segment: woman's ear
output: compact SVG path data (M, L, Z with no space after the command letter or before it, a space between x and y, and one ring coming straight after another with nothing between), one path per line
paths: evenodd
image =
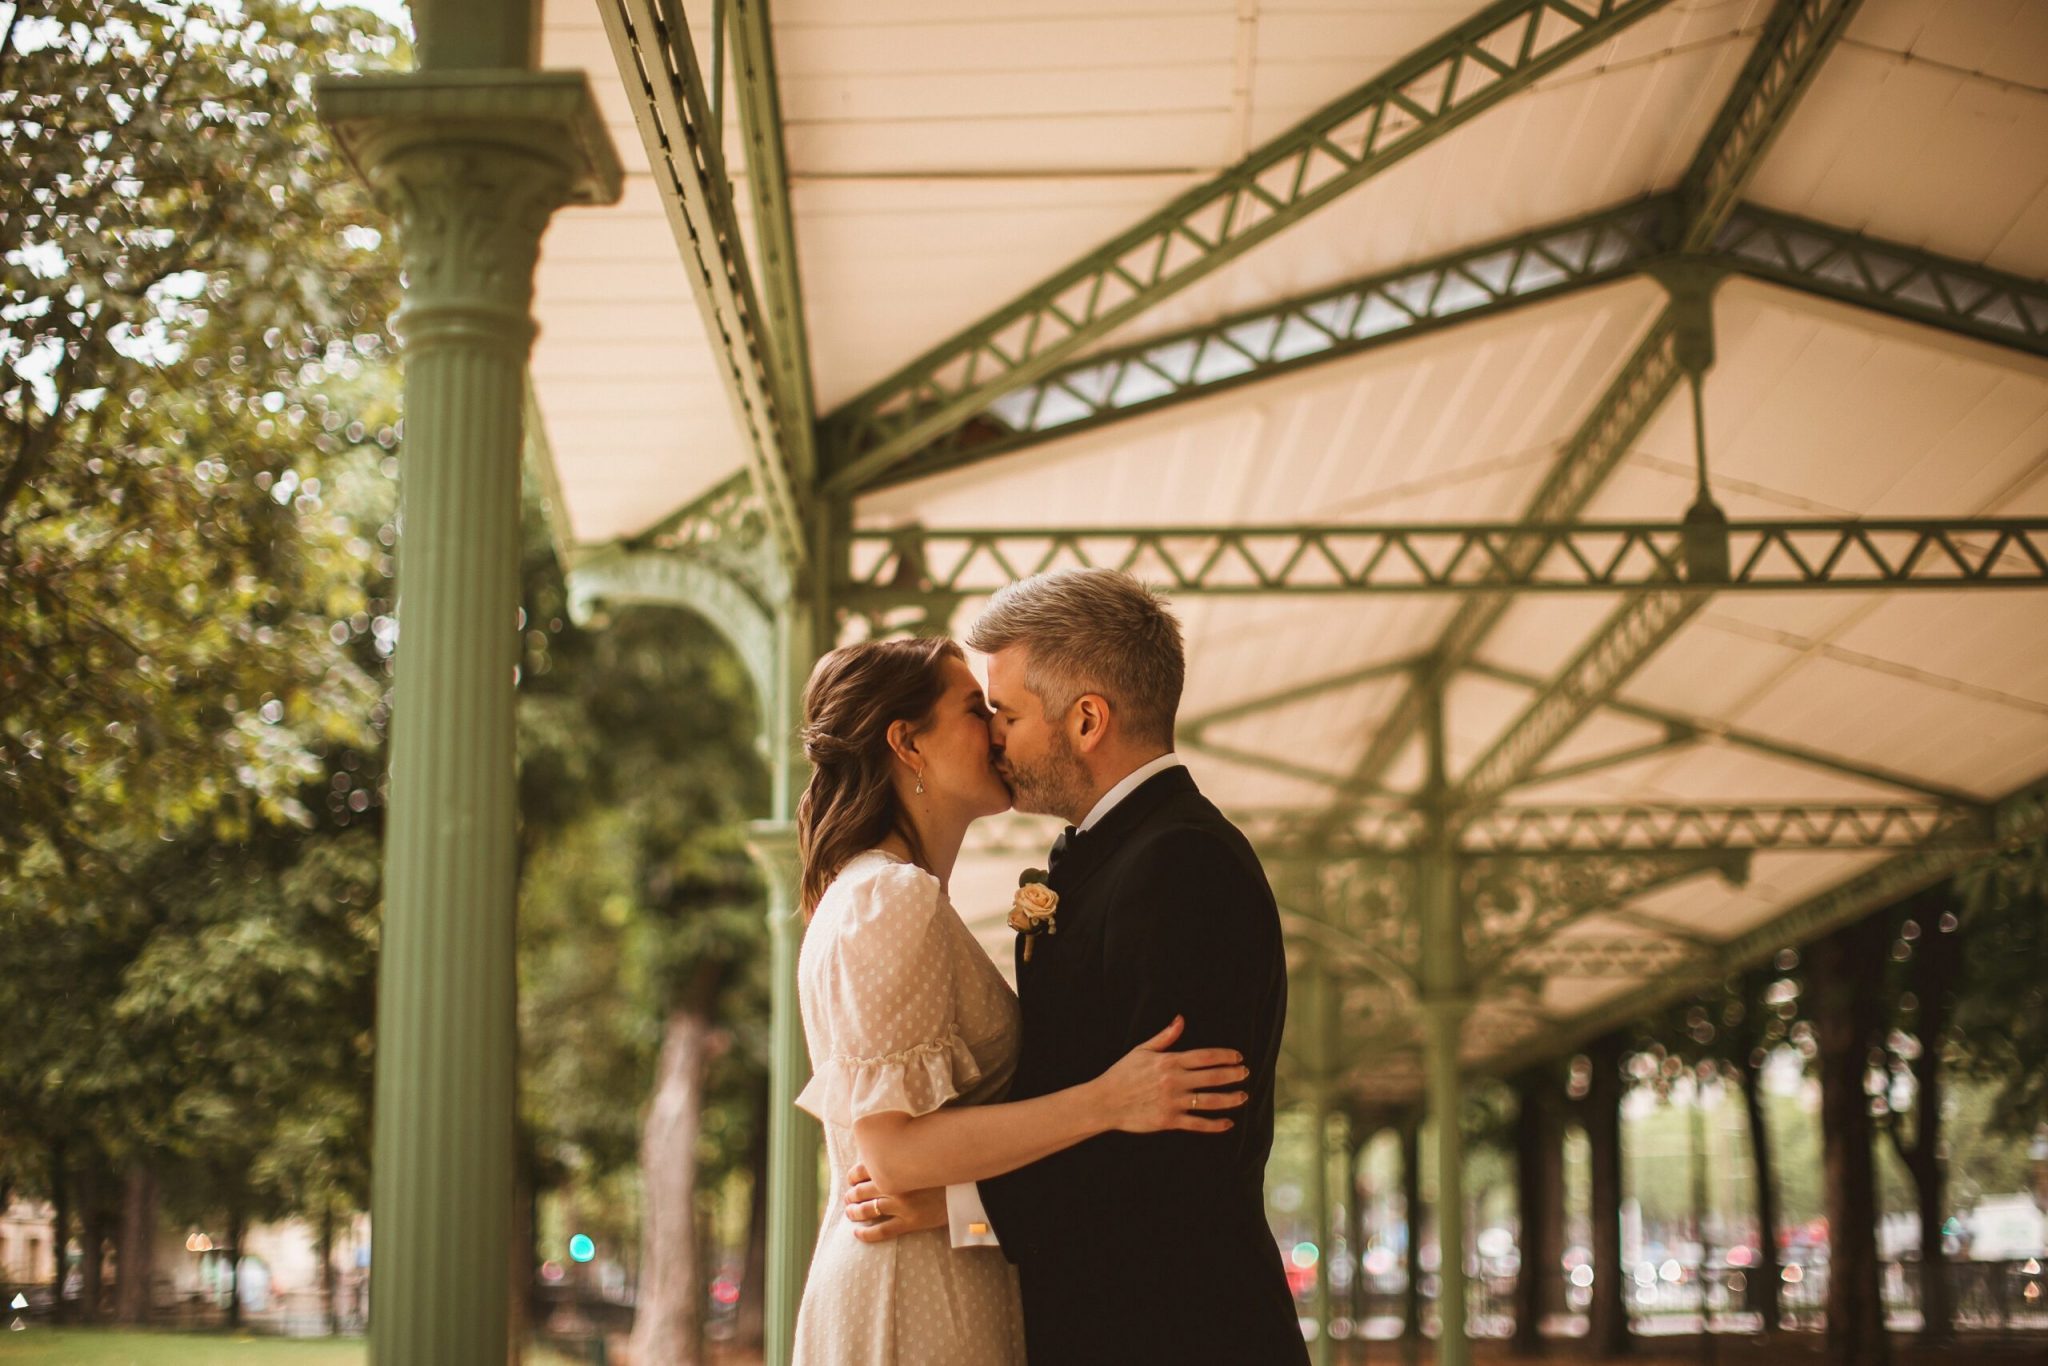
M919 767L916 730L909 722L901 720L891 722L885 734L887 744L897 759L915 768Z

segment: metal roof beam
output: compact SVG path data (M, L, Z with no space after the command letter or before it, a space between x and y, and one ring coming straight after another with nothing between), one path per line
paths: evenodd
M1524 512L1524 520L1536 523L1569 521L1583 509L1677 385L1681 374L1676 355L1676 312L1667 305L1562 450ZM1419 730L1424 699L1430 687L1441 687L1470 660L1515 599L1510 592L1480 592L1463 602L1436 642L1430 667L1401 696L1384 722L1376 727L1365 752L1350 775L1354 785L1374 785ZM1339 801L1329 814L1332 824L1343 821L1347 805ZM1527 547L1517 555L1514 566L1524 568L1535 547Z
M804 565L809 549L806 508L792 477L790 415L776 408L777 383L766 360L762 319L717 140L717 123L711 112L687 24L677 0L600 0L599 8L682 260L749 458L749 473L779 554L791 569Z
M1367 524L964 529L911 527L852 531L849 564L834 599L858 611L885 612L940 599L988 594L1017 579L1058 568L1095 566L1129 571L1183 595L1463 593L1486 603L1523 593L1640 592L1649 596L1624 606L1555 686L1572 693L1581 711L1596 705L1628 672L1623 651L1661 642L1681 615L1710 592L2005 590L2048 586L2048 518L1961 518L1738 521L1710 529L1717 554L1701 557L1702 528L1694 522ZM1511 769L1518 782L1547 748ZM1725 568L1707 563L1725 553Z
M1736 884L1747 880L1749 869L1748 851L1695 850L1659 852L1633 851L1594 862L1563 862L1521 859L1473 861L1480 870L1497 863L1507 866L1480 875L1467 918L1468 945L1476 981L1527 971L1519 960L1568 926L1591 917L1612 914L1632 900L1710 872ZM1498 907L1503 894L1510 900L1506 911Z
M1069 361L1038 381L1009 390L866 484L869 489L891 486L978 464L1014 451L1444 329L1495 317L1632 275L1668 249L1677 204L1672 196L1658 196L1468 247L1218 320Z
M934 348L844 405L827 420L828 487L841 493L859 488L1010 391L1036 381L1156 304L1302 219L1456 127L1661 8L1666 0L1500 0L1257 149L1240 162Z
M1781 0L1681 184L1680 197L1687 210L1680 248L1695 251L1713 241L1769 147L1861 0ZM1621 604L1574 658L1459 783L1458 802L1465 808L1489 803L1518 783L1706 604L1704 595L1660 591L1636 592ZM1710 280L1695 269L1669 275L1678 322L1679 366L1688 373L1695 407L1695 440L1701 445L1700 492L1693 514L1710 519L1702 528L1725 520L1707 492L1701 383L1713 356ZM1705 541L1687 544L1687 553L1704 552L1707 562L1719 561L1721 551Z
M1705 604L1702 594L1681 591L1635 593L1618 606L1556 679L1535 697L1517 719L1459 782L1456 799L1461 808L1484 807L1528 778L1543 759Z
M768 0L726 0L735 84L748 173L747 183L762 274L768 325L765 339L794 481L798 489L809 489L816 478L815 419L810 356L789 193L789 183Z
M1737 206L1713 240L1713 260L1751 277L2040 357L2048 356L2048 283L1866 236L1820 222L1746 203Z
M1779 0L1750 56L1680 184L1681 218L1674 239L1680 247L1696 248L1711 240L1859 0ZM1560 456L1552 475L1523 514L1529 521L1559 521L1577 516L1675 386L1680 376L1677 342L1683 303L1674 298ZM1435 673L1419 679L1375 735L1352 777L1360 785L1376 781L1421 725L1421 699L1430 687L1439 687L1471 658L1507 609L1509 598L1479 596L1464 604L1437 644ZM1331 811L1333 821L1343 818L1342 800Z
M1770 146L1857 9L1862 0L1778 0L1750 56L1680 183L1680 196L1686 207L1686 228L1678 243L1681 250L1700 251L1709 246L1753 177Z
M1687 716L1610 695L1604 705L1615 713L1689 734L1696 742L1724 744L1841 776L1922 795L1933 800L1966 807L1981 804L1973 794L1827 752L1819 751L1700 717ZM1468 672L1534 690L1546 686L1547 678L1475 659L1465 665ZM1532 775L1530 782L1539 782L1554 776L1555 770Z
M1660 977L1561 1024L1555 1033L1487 1061L1487 1071L1503 1074L1562 1054L1607 1031L1630 1024L1676 1000L1763 961L1784 947L1807 942L1954 875L1986 855L1984 846L1948 845L1904 851L1716 946L1712 952L1664 967L1682 969L1678 975ZM2007 848L2048 834L2048 783L2035 783L2011 793L1991 807L1992 845Z

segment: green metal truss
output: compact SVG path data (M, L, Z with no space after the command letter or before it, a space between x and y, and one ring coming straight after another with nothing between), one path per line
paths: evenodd
M1461 870L1460 889L1468 907L1464 922L1467 953L1475 981L1483 982L1502 973L1521 955L1576 922L1609 913L1649 893L1710 873L1732 883L1747 881L1750 854L1726 849L1658 852L1634 851L1591 859L1568 859L1517 857L1468 859Z
M1674 389L1680 376L1676 353L1676 314L1669 306L1664 309L1564 447L1524 512L1524 521L1536 523L1566 522L1578 515ZM1434 645L1427 670L1420 672L1373 735L1350 777L1354 790L1374 785L1420 728L1425 697L1441 689L1474 658L1480 645L1514 602L1511 593L1486 591L1465 599ZM1511 564L1526 573L1536 547L1523 543ZM1333 826L1347 818L1347 803L1334 803L1329 819Z
M921 480L1265 379L1573 294L1682 260L1763 280L2038 355L2048 353L2048 284L1751 205L1738 203L1708 248L1680 250L1681 198L1674 191L1398 267L1327 289L1072 360L1038 381L1010 390L863 485L863 492Z
M1015 450L1236 387L1627 277L1667 250L1675 201L1668 196L1630 203L1461 250L1177 332L1082 357L1055 369L1042 380L1011 389L867 483L866 488L887 487L975 464Z
M1632 851L1887 848L1934 846L1986 849L1994 838L1984 806L1936 802L1795 802L1685 805L1612 804L1499 806L1480 811L1461 827L1461 847L1468 851L1538 852L1555 855L1581 850L1604 854Z
M1804 943L1955 874L1986 856L1986 846L1961 844L1917 847L1894 855L1706 952L1679 958L1654 969L1668 975L1621 994L1538 1038L1489 1060L1488 1070L1502 1075L1559 1054L1763 960L1788 945ZM2018 789L1990 806L1991 848L2010 847L2048 835L2048 781Z
M1677 245L1696 249L1711 240L1836 38L1857 0L1779 0L1742 71L1681 182ZM1712 323L1698 295L1674 289L1674 297L1560 457L1556 467L1523 516L1530 522L1563 521L1576 517L1678 383L1690 330ZM1388 726L1375 736L1352 779L1367 785L1379 776L1421 726L1423 700L1468 662L1508 608L1508 600L1496 595L1465 602L1433 651L1437 668L1417 680ZM1644 632L1623 612L1610 624L1634 630L1651 649L1670 633ZM1697 605L1681 602L1672 615L1687 616ZM1339 799L1331 816L1341 820L1345 799Z
M827 420L828 488L854 490L1011 390L1038 380L1145 311L1473 117L1659 9L1666 0L1500 0L1258 149L1248 157L920 357L846 404Z
M1838 755L1809 748L1706 718L1689 716L1610 696L1604 706L1617 714L1689 734L1699 743L1724 744L1781 759L1809 768L1967 808L1978 805L1971 793ZM1476 659L1466 665L1469 673L1526 688L1539 690L1549 682L1543 677ZM1554 776L1558 770L1546 770L1531 774L1529 784L1540 783Z
M916 605L935 593L946 598L987 594L1016 579L1065 567L1108 567L1133 572L1182 595L1463 593L1490 600L1514 594L1650 590L1658 600L1614 620L1612 644L1574 663L1582 694L1621 676L1619 646L1661 639L1672 614L1663 597L1689 604L1705 592L2038 588L2048 583L2048 518L1739 521L1708 529L1705 553L1698 522L1483 523L976 529L864 529L850 533L850 564L834 600L871 613ZM1515 781L1528 770L1510 766Z
M1861 0L1779 0L1731 92L1681 181L1680 194L1687 208L1686 228L1678 244L1682 250L1699 251L1710 243L1754 175L1770 145L1860 5Z
M1460 859L1497 860L1512 855L1560 860L1641 854L1765 850L1889 850L1931 847L1979 852L1994 847L2001 838L1991 809L1982 804L1951 801L1791 801L1785 802L1509 804L1473 813L1457 827L1455 849ZM1347 827L1327 834L1317 824L1318 811L1295 808L1234 809L1228 813L1276 869L1295 876L1304 865L1335 877L1377 879L1416 853L1427 830L1428 813L1404 798L1384 798L1366 804ZM1041 859L1057 833L1057 822L1015 815L976 822L962 850L967 856ZM1340 900L1361 895L1356 886Z
M789 415L777 411L775 379L765 355L762 319L698 64L679 0L601 0L599 7L698 308L711 339L739 433L749 453L749 470L775 545L791 568L803 566L810 552L805 517L790 467Z
M1633 593L1616 609L1553 682L1542 690L1460 781L1455 798L1461 806L1483 808L1534 773L1536 766L1705 604L1701 594L1679 591Z
M1523 976L1541 979L1568 978L1637 978L1667 974L1712 958L1712 952L1678 938L1653 933L1628 936L1569 936L1546 940L1516 951L1500 968L1502 976Z
M746 152L747 178L768 320L766 341L793 481L798 489L809 489L816 477L815 416L810 356L794 231L768 0L723 0L724 19L728 27L741 126Z
M2048 283L1856 234L1822 223L1745 204L1738 206L1714 240L1714 258L1752 277L2041 356L2048 356Z

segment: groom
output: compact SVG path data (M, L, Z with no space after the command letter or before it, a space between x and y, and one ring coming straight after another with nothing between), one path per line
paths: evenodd
M966 642L989 657L988 693L997 766L1021 811L1056 814L1070 822L1049 858L1049 885L1058 896L1054 933L1036 935L1027 960L1020 940L1016 964L1024 1033L1010 1100L1031 1098L1091 1079L1181 1015L1187 1023L1179 1047L1233 1047L1247 1060L1249 1100L1227 1133L1106 1134L1002 1177L946 1191L954 1246L998 1245L1019 1272L1031 1366L1143 1366L1148 1363L1280 1366L1306 1362L1306 1349L1263 1206L1263 1173L1273 1136L1274 1083L1285 1012L1286 974L1276 903L1250 844L1199 791L1171 748L1185 670L1179 624L1156 595L1126 574L1089 569L1038 575L998 592ZM925 1227L936 1198L882 1203L892 1215L861 1234L866 1242Z

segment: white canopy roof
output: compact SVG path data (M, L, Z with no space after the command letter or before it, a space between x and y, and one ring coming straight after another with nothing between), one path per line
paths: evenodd
M823 415L1479 9L1475 0L1124 0L1083 12L1051 1L777 0L773 31L815 405ZM1667 301L1658 283L1636 275L1189 400L856 499L855 525L1005 527L1512 521ZM2048 613L2038 592L1855 592L1717 596L1557 749L1515 800L1552 805L1993 801L2048 775ZM1758 279L1734 278L1714 298L1716 360L1703 392L1712 488L1731 518L2048 516L2048 359ZM1197 325L1676 187L1758 42L1770 0L1676 0L1154 307L1092 351ZM2048 7L2021 0L1866 0L1838 40L1743 193L1747 202L2032 280L2048 276ZM613 0L550 0L542 63L588 69L629 171L623 206L561 214L544 242L532 376L568 544L595 548L641 532L744 469L748 458L598 6ZM1190 649L1184 719L1430 650L1459 599L1422 595L1190 597L1178 602ZM1326 810L1406 684L1396 672L1204 727L1189 767L1226 810ZM1724 945L1895 855L1885 847L1758 850L1740 887L1710 875L1677 881L1560 928L1564 940ZM1616 606L1613 594L1522 596L1447 692L1447 760L1454 779L1478 759ZM1475 1062L1538 1046L1670 969L1649 953L1591 975L1559 969L1487 993L1466 1045ZM1588 519L1676 520L1694 493L1692 413L1679 390L1584 509ZM993 831L956 878L955 900L1007 965L1006 888L1025 859ZM1391 1052L1358 1058L1358 1086L1397 1093L1414 1085L1412 1066ZM1661 739L1675 719L1696 730L1695 741L1604 768L1582 763ZM1384 775L1397 793L1421 782L1421 748L1412 743ZM1401 988L1365 983L1355 1010L1396 1009ZM699 58L711 51L709 0L689 8ZM727 131L727 173L748 174L735 117Z

